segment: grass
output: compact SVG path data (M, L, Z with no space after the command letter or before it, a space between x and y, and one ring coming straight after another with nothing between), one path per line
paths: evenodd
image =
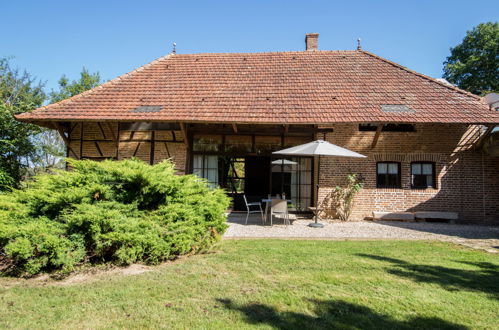
M62 286L56 281L43 282L0 277L0 328L6 328L159 328L199 328L228 329L241 328L308 329L431 328L435 329L496 328L499 317L499 256L440 242L390 241L315 241L275 240L231 240L223 242L215 253L196 256L154 267L152 271L138 275L98 276L85 282Z

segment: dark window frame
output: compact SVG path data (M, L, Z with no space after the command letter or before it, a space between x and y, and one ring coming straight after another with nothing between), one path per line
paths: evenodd
M436 172L436 166L435 162L427 161L416 161L410 163L410 171L411 189L436 189L437 187ZM426 164L430 164L432 169L432 180L431 185L414 185L414 178L413 176L417 174L413 174L413 164L417 164L421 165ZM427 175L419 174L418 175L425 176ZM421 172L422 170L422 165L421 167Z
M381 161L376 163L376 188L381 188L381 189L385 188L390 189L399 189L402 187L401 184L401 176L402 178L401 169L401 164L400 162L388 161ZM396 183L395 185L391 185L381 184L380 181L380 176L383 175L387 176L391 174L379 174L378 171L379 167L378 165L380 164L387 164L387 170L389 164L397 164L398 173L397 174Z
M390 123L388 124L383 124L382 132L416 132L416 129L414 124L402 124ZM377 130L379 124L363 123L362 123L358 125L358 131L364 132L368 132L372 131L373 132Z

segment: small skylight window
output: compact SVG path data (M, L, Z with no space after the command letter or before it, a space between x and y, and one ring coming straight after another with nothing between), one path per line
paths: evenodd
M161 111L162 107L163 106L140 106L136 108L131 111L137 113L142 113L157 112Z
M386 105L381 105L381 109L383 112L396 113L413 113L417 112L413 109L405 105L401 104L384 104Z

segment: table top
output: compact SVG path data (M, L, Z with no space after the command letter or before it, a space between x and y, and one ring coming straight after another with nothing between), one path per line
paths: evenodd
M262 199L262 202L265 203L269 203L274 199L270 199L266 198L268 199ZM288 202L292 202L292 200L287 199L286 201Z

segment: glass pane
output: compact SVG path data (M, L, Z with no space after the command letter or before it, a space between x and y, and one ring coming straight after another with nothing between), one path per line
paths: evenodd
M284 148L291 147L311 142L311 139L306 137L285 137L284 140Z
M388 175L387 176L387 185L393 187L398 186L398 175L394 174L390 174Z
M398 174L398 164L394 163L390 163L389 165L388 163L388 173L391 174Z
M427 180L426 178L427 186L429 187L433 187L434 185L433 183L434 179L433 175L428 175L426 176Z
M426 177L422 175L414 175L413 178L413 185L414 187L423 188L427 186L426 179Z
M308 158L300 158L299 160L300 170L303 171L311 171L312 167L312 159Z
M206 178L209 182L214 183L218 183L218 170L216 169L208 169L206 172L207 176Z
M381 186L382 187L387 185L387 175L383 174L379 174L381 175L377 175L377 182L378 186Z
M201 169L203 164L203 156L201 155L194 155L193 160L193 168L196 169Z
M422 174L427 175L432 174L432 164L423 164L422 167Z
M275 151L281 149L282 149L281 142L281 138L278 136L256 136L255 139L255 151L260 154L263 153L270 153L271 151Z
M421 174L421 164L412 164L412 173L413 175L417 175Z
M206 158L206 168L213 169L218 169L218 156L205 156Z
M291 195L287 198L293 199L291 200L296 200L298 198L299 194L299 185L291 185Z
M380 174L384 174L388 173L387 170L387 163L378 163L377 166L378 168L377 173Z
M311 176L312 176L310 171L302 171L300 177L302 185L303 184L310 184L312 183L312 179Z
M301 186L300 187L300 195L305 198L310 198L311 194L311 185L303 185Z
M251 152L252 150L252 140L251 136L245 135L227 135L226 137L225 144L225 148L227 152Z
M196 151L219 151L222 140L222 137L219 135L196 135L193 140L193 150Z

